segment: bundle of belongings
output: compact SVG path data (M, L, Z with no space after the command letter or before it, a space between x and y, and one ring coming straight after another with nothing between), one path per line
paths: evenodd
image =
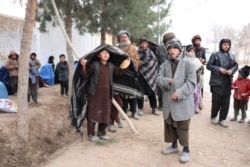
M12 113L16 113L17 111L17 104L11 100L7 99L0 99L0 112Z

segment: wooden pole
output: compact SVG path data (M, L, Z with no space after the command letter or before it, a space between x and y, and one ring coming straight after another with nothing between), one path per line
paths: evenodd
M134 126L133 124L128 117L124 112L122 108L120 106L113 97L112 99L112 102L113 104L120 113L124 119L128 122L129 126L131 129L133 133L134 134L138 134L138 132Z
M58 22L61 29L67 42L72 49L72 50L77 58L80 59L81 55L80 57L79 55L75 49L74 48L71 41L70 41L64 28L59 14L58 10L56 6L56 4L54 0L51 0L52 5L54 9ZM121 114L126 121L128 122L129 126L134 134L138 134L138 132L131 121L129 119L125 113L123 111L119 105L115 100L116 99L112 98L112 102L117 109Z

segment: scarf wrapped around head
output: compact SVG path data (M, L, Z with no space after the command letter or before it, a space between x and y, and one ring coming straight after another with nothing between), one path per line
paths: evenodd
M119 47L122 48L127 46L131 44L130 40L129 40L125 42L121 42L120 39L123 34L125 34L129 37L127 38L130 38L130 33L126 30L120 30L117 34L117 39L119 43Z
M185 48L185 55L184 55L186 58L187 59L191 62L192 62L195 67L196 71L197 71L203 67L203 65L197 57L196 59L195 52L190 52L192 48L193 49L194 49L193 45L187 45Z
M197 35L193 36L192 40L191 40L194 45L195 40L197 40L197 39L201 41L202 40L200 36L201 35Z
M118 42L120 42L120 39L121 35L125 34L129 37L127 38L130 38L130 33L126 30L121 30L116 34Z
M197 35L193 36L193 37L191 41L193 45L194 46L196 51L201 49L201 46L196 44L195 43L196 40L200 40L201 41L202 40L200 36L201 35Z
M200 62L201 61L197 59L199 58L196 58L194 53L190 53L186 52L185 54L185 58L189 60L191 63L192 61L192 63L195 67L196 71L200 70L203 66L204 65Z

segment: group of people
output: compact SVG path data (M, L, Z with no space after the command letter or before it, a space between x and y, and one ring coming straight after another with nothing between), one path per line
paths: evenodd
M32 100L36 103L38 103L37 98L37 91L39 87L39 68L41 67L41 63L40 62L36 57L37 56L36 53L31 53L30 56L29 63L29 67L28 86L27 98L28 104L30 101L30 97L32 97ZM16 95L17 95L18 85L18 73L20 64L19 61L19 56L15 51L11 51L9 54L8 59L5 66L9 73L10 82L11 86L11 94Z
M115 121L121 129L123 127L118 110L112 103L112 97L116 100L126 114L129 110L133 119L138 120L140 116L145 115L144 104L144 95L148 97L152 115L160 115L159 109L163 111L164 125L164 141L172 145L161 150L161 154L179 153L178 142L183 148L180 157L180 162L185 163L189 161L189 137L190 121L193 115L203 108L202 102L204 82L204 64L211 73L209 83L212 96L212 103L210 120L212 124L224 127L228 127L226 120L228 114L231 94L231 90L234 89L234 117L230 120L236 122L240 109L242 113L239 122L241 123L245 122L247 106L250 93L250 80L248 79L250 67L246 65L238 70L238 64L234 55L230 52L231 44L231 39L221 39L219 46L219 50L211 55L208 61L206 59L206 53L205 48L201 46L201 36L195 35L191 40L192 44L183 47L181 41L177 39L174 33L166 33L163 37L163 44L159 46L154 45L151 41L145 38L140 38L138 48L130 42L130 33L126 30L122 30L117 33L118 46L111 46L105 45L99 49L94 58L85 59L85 57L81 58L76 69L80 72L73 77L80 77L74 85L73 83L73 89L82 88L81 84L85 84L86 90L80 89L75 92L77 98L72 98L71 102L78 104L85 103L78 107L72 108L83 111L85 110L80 107L86 106L87 132L89 141L108 140L109 136L105 133L107 129L111 132L116 132ZM69 67L64 54L59 55L60 61L55 68L54 57L50 56L48 62L52 65L53 71L56 71L61 89L61 96L68 97ZM42 66L36 58L36 53L30 54L29 68L29 85L28 100L32 97L33 101L37 103L37 94L39 75L38 69ZM135 84L142 95L121 93L114 88L115 79L124 76L129 76ZM6 64L6 67L9 71L13 94L17 93L18 70L19 66L18 58L18 54L12 51ZM126 66L122 62L119 67L110 60L115 60L114 55L124 56L124 53L127 57L123 60L129 62ZM233 82L233 75L238 71L238 78ZM95 125L98 124L97 132L95 132ZM74 118L82 115L73 115ZM86 104L83 99L87 100Z
M159 115L157 108L163 109L164 125L164 134L165 142L169 142L173 144L166 148L162 149L162 154L178 153L178 140L183 149L179 161L184 163L189 161L189 136L190 120L193 115L203 108L202 100L204 81L203 83L204 65L211 71L210 80L210 89L212 94L211 121L212 124L218 124L224 127L228 127L226 120L229 108L231 90L235 89L234 96L234 117L232 121L236 121L240 109L242 112L242 117L239 122L245 121L247 104L250 93L250 80L247 78L249 74L249 66L245 66L239 70L238 76L237 80L233 82L233 75L238 69L238 64L234 56L230 51L231 43L230 39L221 39L219 46L219 51L212 54L206 63L205 48L201 46L201 38L198 34L191 39L192 44L183 47L180 41L176 38L174 33L168 33L163 36L163 44L153 49L150 47L151 41L144 38L140 38L138 50L130 41L130 34L127 30L122 30L117 33L118 48L127 54L129 59L138 73L138 81L143 94L148 96L150 106L154 115ZM97 53L98 58L95 63L88 66L88 60L83 58L79 60L82 72L82 77L90 80L86 110L87 126L87 133L90 141L96 141L102 139L107 140L106 129L112 132L116 131L114 124L115 120L121 128L122 126L118 114L111 102L113 96L126 113L130 109L132 118L137 119L144 114L144 96L135 96L120 94L116 92L112 88L114 75L123 75L127 73L128 69L111 65L110 58L110 51L104 48ZM95 126L98 122L98 129L95 134ZM215 119L219 113L219 120ZM157 106L157 95L159 104Z
M130 34L127 30L122 30L117 33L118 48L127 54L129 59L138 75L136 76L142 92L142 96L129 95L117 93L113 88L113 77L125 75L129 72L128 67L123 68L112 65L110 58L111 52L105 47L97 53L97 60L88 65L88 59L83 58L79 60L79 64L81 72L82 79L89 79L89 84L87 93L87 105L86 109L87 129L87 134L90 141L96 141L102 139L106 140L110 138L106 133L106 129L112 132L115 132L114 122L117 122L120 128L122 125L117 111L111 102L113 96L125 112L131 111L131 117L137 120L145 113L144 108L144 95L147 95L153 115L160 115L158 108L163 109L165 142L172 142L172 146L162 150L162 154L168 154L178 152L177 139L184 148L180 157L180 161L184 163L189 161L189 136L188 132L190 125L190 119L197 112L196 108L200 109L201 97L203 66L206 60L204 50L196 40L201 40L200 36L196 36L197 39L192 40L196 45L190 45L184 48L179 40L175 38L175 34L171 33L167 33L163 38L164 44L155 48L151 47L152 42L144 38L140 38L138 50L130 41ZM95 133L95 124L98 123L97 133ZM197 57L194 53L200 52ZM157 95L159 104L157 106Z
M28 85L27 100L29 104L32 97L33 102L37 104L39 104L38 99L38 91L39 87L49 87L49 86L39 75L39 70L41 66L40 62L37 58L37 56L35 52L34 52L30 54L29 65ZM51 64L53 71L53 72L57 73L58 82L60 83L61 89L60 94L61 92L61 96L68 97L68 83L69 69L68 64L66 60L66 56L63 54L59 55L60 60L55 67L54 60L54 56L50 56L48 59L48 64ZM9 56L8 54L8 59L6 62L5 67L8 71L9 76L10 80L11 90L10 94L17 96L18 86L18 73L20 65L19 59L19 55L14 51L10 51Z

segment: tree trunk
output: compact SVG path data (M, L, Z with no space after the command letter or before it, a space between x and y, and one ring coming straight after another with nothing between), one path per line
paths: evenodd
M65 29L63 28L61 19L59 15L59 13L57 9L57 7L54 0L51 0L52 4L56 14L57 20L58 18L59 25L63 33L68 44L69 45L76 56L78 58L80 58L80 56L73 47L73 46L66 32L65 33ZM129 121L129 125L133 132L136 134L138 133L136 129L134 127L132 123L132 122ZM114 103L118 105L117 102L116 103L114 99L112 99L113 103ZM124 112L119 108L118 108L119 112Z
M28 0L27 3L26 11L25 20L22 37L21 42L21 47L20 51L19 64L20 64L18 76L19 76L18 81L18 93L17 97L18 113L18 134L24 141L28 141L28 128L29 124L28 117L28 105L27 100L28 86L28 82L29 64L28 66L29 60L29 56L31 48L31 43L32 39L33 29L35 25L35 17L36 13L37 1L35 0Z
M102 25L101 30L101 44L105 44L106 40L106 34L105 29Z
M72 79L73 77L74 67L72 51L73 51L76 57L79 58L80 58L80 54L78 54L76 50L73 48L72 43L72 15L71 11L69 12L68 13L65 22L66 20L65 26L67 30L67 33L65 30L63 26L63 24L59 15L59 13L56 4L54 0L51 0L52 5L54 9L57 19L59 25L62 31L67 43L66 45L67 55L69 66L69 98L71 95Z
M66 49L68 61L69 67L69 97L71 97L71 93L73 77L74 69L74 60L73 56L72 49L66 40ZM72 13L71 9L68 9L66 16L65 23L65 27L67 36L68 36L70 41L72 41ZM70 4L67 5L70 6ZM69 4L69 1L68 2Z
M115 43L116 39L116 36L114 35L112 35L112 45L114 45L115 47L116 41Z

